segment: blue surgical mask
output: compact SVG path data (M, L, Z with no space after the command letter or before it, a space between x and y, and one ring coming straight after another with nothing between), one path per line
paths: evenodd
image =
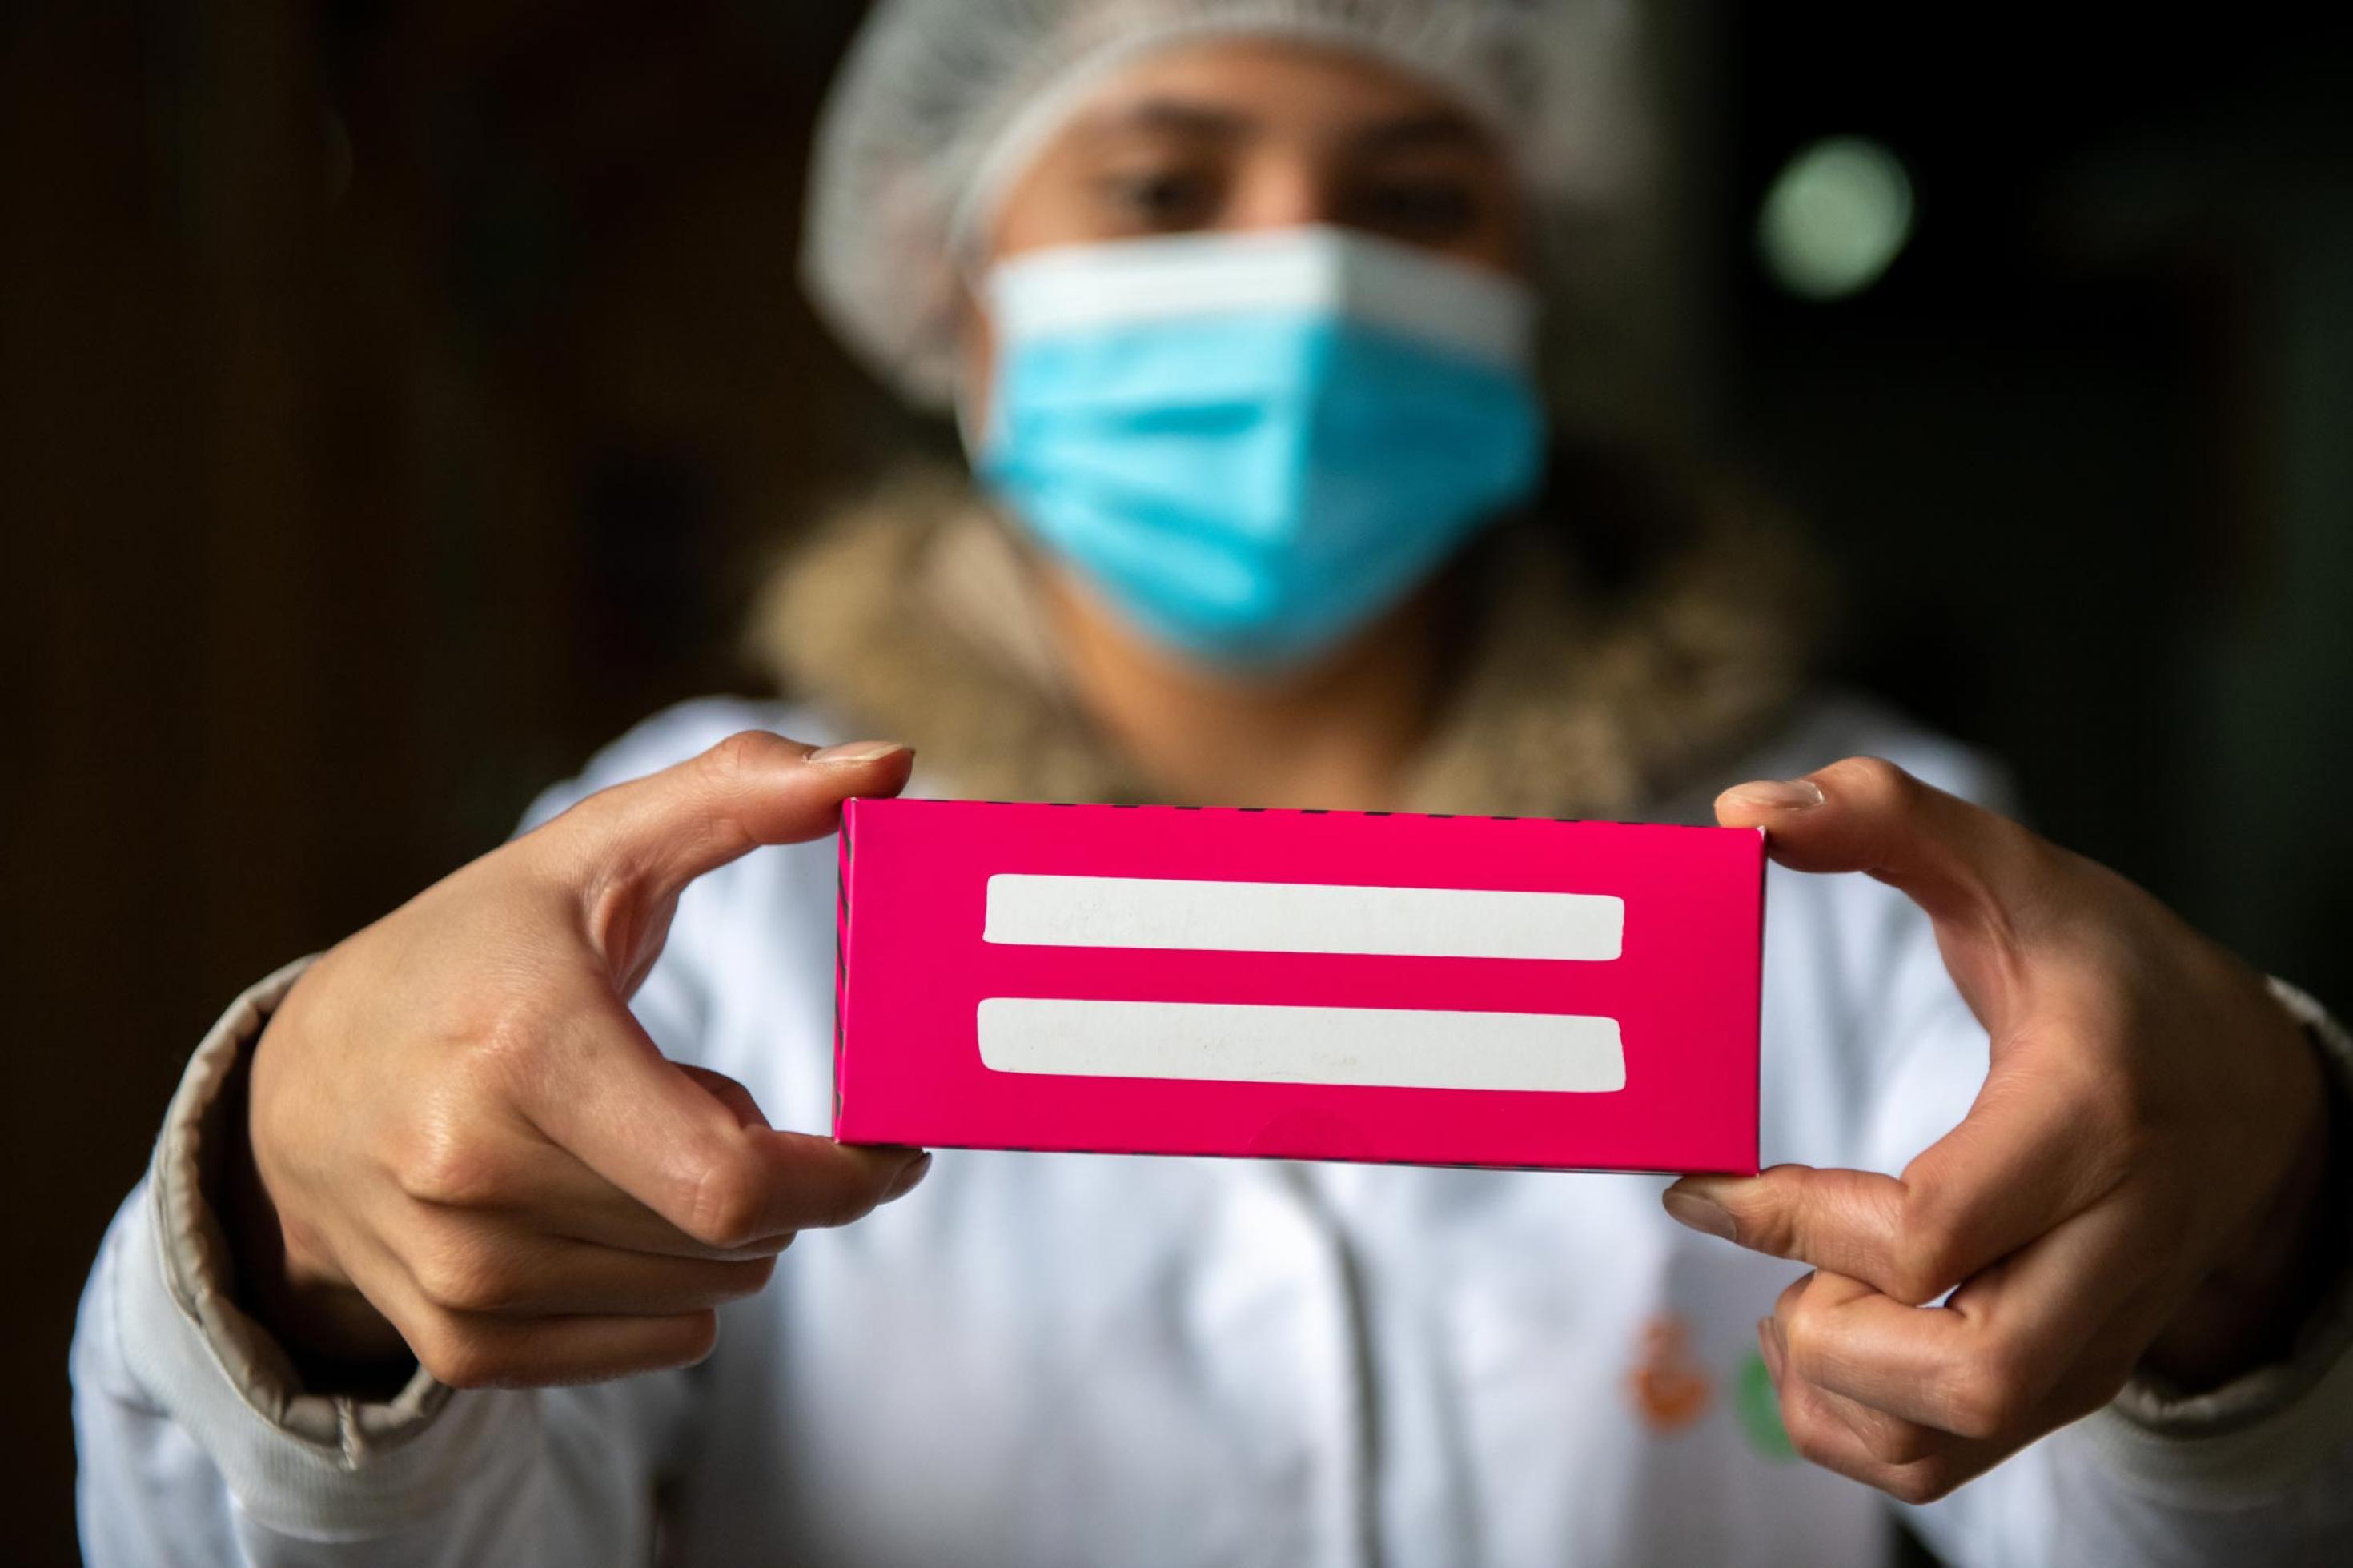
M1237 670L1274 671L1307 663L1409 595L1486 522L1532 492L1542 472L1543 413L1530 368L1535 302L1526 286L1497 273L1343 229L1308 227L1131 240L1026 253L997 265L984 284L997 360L985 430L966 432L978 475L1024 527L1146 635L1197 659Z

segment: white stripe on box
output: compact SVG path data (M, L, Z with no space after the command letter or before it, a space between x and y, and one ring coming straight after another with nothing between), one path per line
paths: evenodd
M1618 1020L1587 1016L1114 1000L990 997L977 1005L977 1034L983 1064L997 1072L1144 1079L1544 1092L1611 1092L1624 1088L1625 1068Z
M999 944L1467 958L1610 961L1621 955L1624 902L1614 896L1573 893L1014 874L997 874L987 879L984 940Z

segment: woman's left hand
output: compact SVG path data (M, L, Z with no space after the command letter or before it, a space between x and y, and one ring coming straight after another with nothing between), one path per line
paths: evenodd
M1864 872L1902 890L1931 916L1946 967L1991 1039L1989 1074L1964 1121L1895 1176L1782 1164L1752 1178L1686 1177L1664 1194L1674 1218L1747 1247L1811 1265L1758 1328L1790 1441L1809 1459L1912 1502L1936 1499L2046 1433L2100 1407L2145 1364L2189 1387L2213 1386L2279 1352L2312 1300L2328 1135L2328 1101L2317 1051L2259 976L2123 878L1877 760L1855 758L1795 782L1740 785L1716 802L1725 826L1764 827L1772 858L1800 872Z

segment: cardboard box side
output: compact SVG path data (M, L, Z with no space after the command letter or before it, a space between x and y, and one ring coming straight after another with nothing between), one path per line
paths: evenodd
M837 1140L843 1135L848 1062L849 992L849 967L851 950L851 907L853 841L859 801L855 797L843 803L838 838L837 871L838 882L836 939L837 952L833 1062L834 1068L833 1129Z
M1750 1111L1747 1121L1748 1137L1746 1168L1730 1173L1754 1175L1761 1170L1762 1064L1762 1006L1767 897L1770 864L1767 851L1765 828L1754 829L1754 867L1756 940L1749 978L1751 995L1748 1012L1752 1047L1747 1058Z

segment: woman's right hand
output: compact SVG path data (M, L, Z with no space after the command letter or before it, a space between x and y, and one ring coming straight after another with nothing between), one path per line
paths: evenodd
M904 747L866 743L819 751L765 731L746 731L662 773L605 791L459 871L332 950L301 978L268 1026L251 1058L247 1130L228 1208L243 1303L301 1358L343 1363L382 1362L407 1351L450 1385L542 1385L599 1380L699 1361L714 1343L716 1305L759 1290L796 1231L848 1223L913 1188L929 1163L918 1151L842 1146L822 1137L773 1131L740 1083L665 1059L626 1006L660 952L679 895L691 881L760 846L807 840L835 830L842 800L903 788L913 756Z

